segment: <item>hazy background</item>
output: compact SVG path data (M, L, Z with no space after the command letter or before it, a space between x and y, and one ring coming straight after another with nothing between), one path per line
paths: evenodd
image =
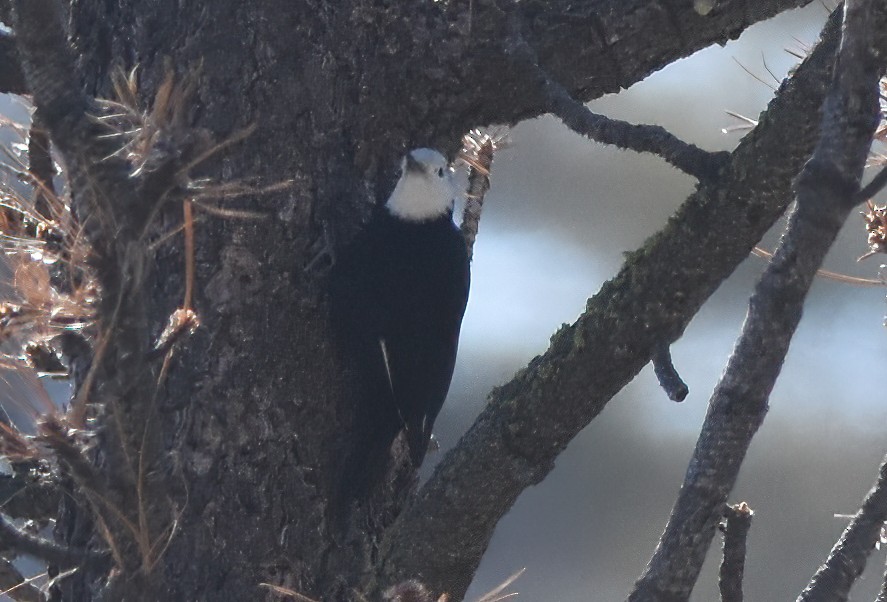
M475 252L472 288L451 395L437 423L436 434L444 449L450 448L482 409L487 393L547 348L549 336L564 322L573 322L603 282L617 273L624 253L641 246L646 237L657 231L693 188L693 180L652 157L609 149L572 133L552 117L522 123L511 131L511 146L497 155ZM710 396L738 334L749 294L765 263L754 257L747 260L702 309L672 350L675 365L691 389L681 405L667 400L648 366L570 446L544 483L525 492L499 526L467 599L478 597L524 566L528 570L514 585L523 600L557 602L623 600L652 553L680 486ZM815 283L789 357L772 396L770 412L752 447L730 502L748 501L756 513L750 534L745 586L748 601L794 600L825 557L846 523L832 514L854 512L874 480L887 444L887 404L878 386L887 350L885 291L820 280ZM797 61L784 50L814 43L827 11L818 2L749 29L737 42L705 50L670 66L628 90L592 103L593 110L634 122L658 124L708 150L733 149L743 133L723 134L722 128L739 123L724 113L727 109L755 118L773 95L772 89L749 75L739 63L775 87L767 67L781 79ZM856 265L855 258L866 250L862 218L853 216L826 264L829 269L871 277L878 276L879 257ZM880 586L884 555L876 552L853 597L872 600ZM693 600L717 600L716 568L720 558L717 539ZM0 112L21 111L0 94ZM779 233L775 231L766 242L771 250Z
M436 434L445 450L453 445L483 407L487 393L548 347L548 337L564 322L574 322L589 297L620 269L623 253L634 249L661 227L694 186L693 180L654 158L604 147L568 131L557 119L545 117L520 124L511 131L512 145L496 157L473 263L471 293L451 395L437 423ZM649 366L573 441L545 482L526 491L498 528L468 598L477 598L523 566L528 570L514 586L524 600L561 602L623 600L651 556L680 486L710 396L738 334L753 284L766 265L752 256L712 297L672 349L675 365L691 389L681 405L667 400ZM789 357L771 399L771 410L752 447L730 502L748 501L756 513L750 534L745 599L763 601L796 599L847 523L832 514L854 512L874 480L887 446L887 407L879 382L887 349L885 291L820 280L815 283ZM705 50L670 66L624 92L593 102L594 111L635 122L658 124L708 150L733 149L743 133L723 134L722 128L739 123L723 111L727 109L756 119L774 91L748 74L739 63L775 87L767 67L781 79L797 60L784 50L814 44L827 12L816 3L749 29L737 42ZM828 269L876 278L880 257L858 264L854 260L866 250L862 218L854 215L827 261ZM716 600L720 542L717 538L693 600ZM873 599L880 586L884 557L875 553L853 599ZM767 239L768 248L775 246L778 230Z

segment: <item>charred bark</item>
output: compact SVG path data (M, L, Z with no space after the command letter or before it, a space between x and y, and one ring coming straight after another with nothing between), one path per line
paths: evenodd
M172 354L168 374L147 358L149 349L181 302L187 282L179 237L142 249L139 289L119 292L140 319L130 334L137 357L122 354L97 372L103 394L132 404L110 414L123 422L123 436L102 440L94 468L124 504L150 505L151 544L160 552L149 567L126 545L114 552L124 572L108 584L94 562L62 584L61 599L253 600L263 595L259 583L279 585L322 600L346 600L370 580L379 558L379 542L416 486L412 474L399 473L384 497L367 501L343 529L328 519L330 502L350 428L356 383L333 348L328 320L325 276L313 260L326 241L341 247L390 189L399 158L406 147L433 146L453 152L467 128L494 122L511 122L547 111L549 101L538 87L538 77L508 52L515 25L543 68L578 100L588 100L629 85L696 49L735 38L747 25L807 0L724 1L708 16L697 13L690 2L427 2L410 4L381 2L157 2L85 0L71 3L68 37L76 58L77 95L112 97L111 73L139 66L139 95L148 104L170 69L196 86L185 116L196 138L223 141L254 125L251 136L195 168L196 175L229 180L247 177L267 182L293 181L287 190L226 202L225 206L263 216L205 215L196 227L195 307L202 326ZM556 453L649 358L643 355L662 340L651 340L581 416L564 416L571 426L553 425L548 455L524 474L500 507L544 473ZM128 537L122 525L97 525L88 507L69 504L59 523L64 542L77 548L102 546L106 530L117 545ZM747 251L783 205L760 207L747 240L736 241L712 278L689 285L693 311ZM158 203L154 212L135 206L153 241L181 225L180 203ZM128 452L140 456L150 451L147 489L114 477ZM438 574L430 586L462 594L481 550L459 569L452 587ZM95 243L107 256L119 252L120 232L95 232ZM143 363L142 379L123 387L114 369L135 370ZM692 312L664 328L668 341L678 337ZM105 305L99 325L109 326L116 310ZM408 563L385 576L422 572ZM568 331L554 338L557 343L579 340ZM701 189L698 204L721 194ZM785 173L773 188L783 191L792 173ZM503 400L513 396L513 386L496 393ZM135 439L139 432L152 444L143 448ZM146 184L140 198L156 190Z

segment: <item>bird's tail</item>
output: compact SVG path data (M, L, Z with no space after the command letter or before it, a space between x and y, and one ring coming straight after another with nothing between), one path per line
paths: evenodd
M410 456L413 467L417 470L419 469L429 448L430 440L430 432L427 432L423 425L413 425L407 424L406 429L406 437L409 447Z
M341 476L341 498L347 504L368 499L374 488L383 481L388 471L391 458L390 448L399 431L398 424L379 424L380 429L367 429L364 424L358 426L356 436L340 472Z

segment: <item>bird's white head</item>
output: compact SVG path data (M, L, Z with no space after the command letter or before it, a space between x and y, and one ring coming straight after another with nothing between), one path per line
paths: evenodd
M393 215L402 219L416 222L434 219L452 210L456 191L453 181L453 174L444 156L434 149L420 148L410 151L403 160L401 176L386 204L388 211Z

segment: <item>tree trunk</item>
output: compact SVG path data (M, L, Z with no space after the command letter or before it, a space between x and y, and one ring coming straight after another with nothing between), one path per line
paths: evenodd
M383 533L398 515L415 487L415 475L404 469L373 500L365 500L346 522L333 521L334 494L359 386L333 347L327 311L325 249L341 248L391 190L400 156L408 148L432 146L453 154L462 133L475 126L539 115L546 107L530 73L512 63L505 46L515 30L522 32L549 71L582 101L627 86L677 58L734 36L750 23L805 1L764 1L749 15L743 2L724 2L709 18L671 2L444 2L292 2L79 0L69 5L69 34L87 95L112 98L111 73L138 67L140 100L148 106L169 71L196 84L186 112L194 137L225 142L252 125L256 131L191 170L223 182L253 177L266 184L291 180L286 190L223 201L222 206L263 215L197 212L195 301L201 327L172 354L167 373L155 366L151 382L162 382L156 393L141 396L153 405L142 412L111 412L125 433L142 434L102 438L95 462L105 472L114 456L142 458L148 484L118 497L150 509L147 530L152 563L128 564L107 583L101 569L84 570L60 583L60 599L255 600L265 595L262 583L282 586L323 601L351 600L372 578ZM142 286L152 343L182 301L187 283L180 235L157 244ZM97 524L87 506L67 501L57 530L72 547L107 547L109 534L115 557L138 557L126 528ZM149 226L153 241L182 224L181 202L165 203ZM113 312L104 311L99 326L108 327Z

